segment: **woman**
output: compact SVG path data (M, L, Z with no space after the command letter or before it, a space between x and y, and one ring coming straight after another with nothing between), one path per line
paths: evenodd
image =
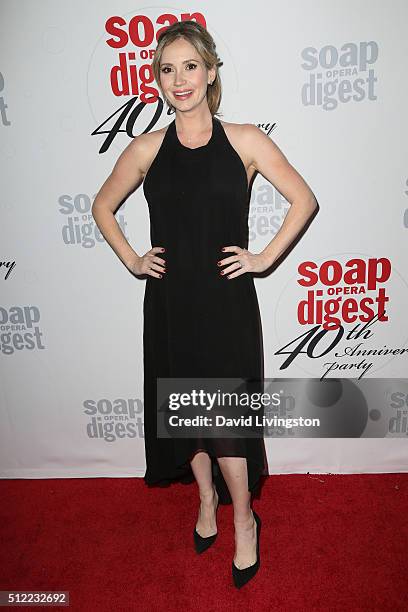
M149 485L160 485L194 476L199 488L200 506L193 534L196 551L201 553L216 541L216 513L219 502L232 500L234 513L235 553L232 563L233 583L240 588L255 575L260 565L259 548L260 518L251 508L251 497L265 468L265 452L262 438L224 438L218 437L163 438L157 435L156 404L156 380L161 377L233 377L261 380L263 376L262 336L257 297L251 273L266 271L290 244L308 220L317 205L311 190L270 138L254 125L221 122L216 116L221 98L220 63L213 39L206 29L193 20L174 24L161 33L153 62L153 69L157 84L170 109L175 111L175 119L165 128L135 137L120 156L110 176L99 191L92 210L95 221L109 244L128 269L138 276L147 275L144 300L144 390L146 467L145 482ZM248 187L257 170L291 202L291 207L279 232L260 254L248 251ZM139 256L127 242L113 215L120 202L142 182L150 214L152 249Z

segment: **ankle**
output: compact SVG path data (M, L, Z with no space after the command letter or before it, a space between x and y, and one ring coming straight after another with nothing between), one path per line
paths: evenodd
M249 508L247 513L241 514L238 516L234 516L234 524L235 528L242 529L250 529L256 524L254 515L253 514L251 509Z
M200 490L199 494L200 500L203 504L204 505L212 503L216 498L216 492L214 487L209 488L211 489L204 490Z

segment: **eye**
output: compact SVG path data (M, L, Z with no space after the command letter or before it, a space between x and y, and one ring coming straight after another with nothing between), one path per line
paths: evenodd
M190 62L185 66L189 67L189 71L191 69L195 69L197 66L197 64L195 63ZM161 72L166 73L169 71L171 71L171 68L168 66L163 66L165 67L161 68Z

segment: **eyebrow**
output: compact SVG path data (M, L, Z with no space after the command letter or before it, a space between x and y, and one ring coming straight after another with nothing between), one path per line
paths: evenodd
M199 60L195 58L193 58L185 60L181 63L187 63L191 61L199 62ZM161 67L162 66L166 65L173 66L173 64L167 62L165 63L161 63Z

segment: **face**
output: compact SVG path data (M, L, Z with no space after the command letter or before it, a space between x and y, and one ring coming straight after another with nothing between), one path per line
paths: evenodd
M207 85L215 79L215 68L208 71L203 60L192 44L183 38L179 38L166 46L163 51L160 66L160 81L163 92L167 99L172 105L176 109L183 111L189 110L203 103L206 103ZM176 92L188 92L183 95L177 95Z

